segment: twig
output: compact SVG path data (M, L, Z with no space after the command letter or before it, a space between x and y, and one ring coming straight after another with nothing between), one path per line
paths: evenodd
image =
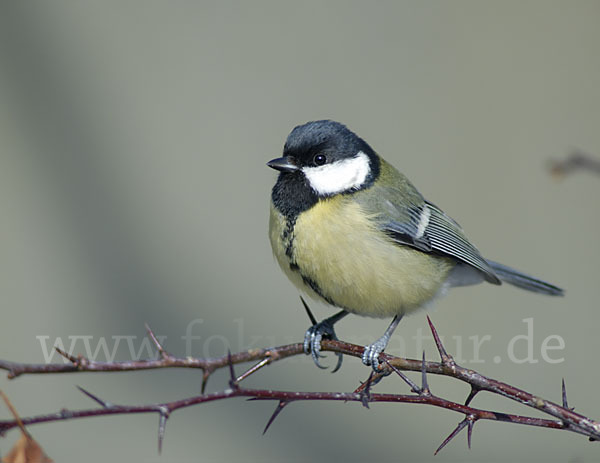
M227 356L212 358L176 357L169 354L163 355L157 359L147 359L134 361L104 362L93 361L81 356L75 357L64 353L64 356L72 363L31 364L0 360L0 370L8 371L7 378L12 379L25 374L43 374L89 372L115 372L170 368L191 368L200 369L211 374L215 371L228 365ZM232 354L232 360L234 364L256 361L269 363L278 360L303 353L301 344L297 343L273 348L254 349Z
M50 414L23 418L22 422L27 425L96 416L124 414L157 413L159 417L159 450L162 446L166 421L173 411L194 405L237 397L244 397L254 400L275 400L278 404L265 428L265 432L286 405L294 401L356 401L367 407L370 402L387 402L424 404L447 409L461 414L465 417L438 449L442 448L463 429L467 427L467 439L470 447L473 426L476 421L483 420L500 421L556 429L564 429L587 436L592 440L600 440L600 423L575 412L567 406L566 389L562 388L562 405L550 401L458 365L446 351L432 323L428 320L442 362L427 362L424 355L421 360L396 357L386 354L381 354L382 371L370 376L368 380L353 392L302 392L245 388L240 386L241 382L270 363L292 356L304 354L302 342L265 349L255 349L215 358L198 359L194 358L179 358L167 353L148 329L149 336L153 337L160 354L160 359L125 362L96 362L80 357L68 356L72 364L25 364L0 360L0 369L8 370L8 377L13 378L25 374L45 374L49 373L127 371L177 367L202 369L204 381L217 369L228 368L230 372L229 388L218 392L199 395L171 402L136 406L118 405L108 402L80 388L82 392L99 404L101 408L71 411L65 410ZM486 391L503 396L549 415L555 419L546 419L510 414L474 408L469 405L474 396L481 391ZM469 384L472 389L464 405L433 395L428 385L427 374L445 375ZM372 392L372 387L393 371L410 387L412 394L384 394ZM322 350L362 358L364 347L336 340L322 340ZM248 362L258 362L241 375L236 377L233 365ZM422 383L420 388L401 371L415 371L421 373ZM19 425L15 420L0 421L0 434Z
M98 416L129 414L156 413L160 415L169 414L176 410L200 404L237 397L244 397L256 400L274 400L287 403L294 401L322 401L363 402L362 394L351 392L303 392L245 388L239 387L235 389L229 388L222 391L187 398L166 403L128 406L112 404L107 407L71 411L63 409L59 412L31 417L22 418L22 424L28 425ZM413 395L374 393L370 393L368 403L383 402L425 404L450 410L460 413L476 416L477 419L509 422L526 425L557 429L566 429L565 425L558 420L552 420L500 413L486 410L473 408L432 395ZM0 421L0 434L18 426L15 421Z
M565 160L553 160L549 161L549 168L551 173L556 177L563 177L577 170L588 171L600 175L600 159L595 158L585 152L578 150L574 150Z

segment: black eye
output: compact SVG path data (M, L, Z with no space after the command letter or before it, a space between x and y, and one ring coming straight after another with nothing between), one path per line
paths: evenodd
M317 154L314 158L313 160L315 165L320 166L326 163L327 161L327 159L325 155L321 154Z

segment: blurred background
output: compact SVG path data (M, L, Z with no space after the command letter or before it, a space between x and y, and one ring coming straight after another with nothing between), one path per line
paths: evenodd
M423 194L458 220L485 255L567 288L566 298L549 298L508 287L480 286L451 292L429 313L449 348L464 365L559 403L561 378L566 380L570 406L598 420L597 381L599 272L600 178L585 172L558 179L549 175L548 160L563 158L574 148L600 155L600 2L525 1L473 2L258 1L254 2L205 1L3 2L0 11L0 358L26 362L61 361L51 350L55 343L100 360L145 357L144 322L149 323L173 354L201 356L299 341L309 323L294 289L274 263L267 237L269 193L277 175L264 164L280 154L286 136L296 124L328 117L347 124L411 179ZM168 422L162 458L156 452L157 419L153 416L108 417L36 426L29 429L55 461L230 461L432 461L435 448L462 418L448 411L420 406L372 404L370 411L355 403L301 403L288 406L264 437L261 431L276 404L233 400L180 410ZM21 377L10 382L2 374L0 385L23 416L95 405L74 388L77 384L112 402L130 404L168 401L199 393L201 372L168 370L135 373ZM598 461L598 446L572 433L484 422L475 427L472 450L467 450L464 433L448 445L434 461ZM319 370L305 357L275 364L249 380L249 386L298 390L353 390L369 373L356 359L348 359L338 374ZM388 349L393 353L438 359L422 311L402 322ZM365 344L380 336L389 321L350 317L337 325L341 339ZM469 389L444 378L430 378L433 392L463 401ZM473 405L508 412L533 413L502 399L481 394ZM408 392L399 379L390 377L377 388L382 392ZM6 454L18 436L15 430L0 441L0 453ZM209 391L227 387L221 372L210 379ZM312 303L319 319L332 313L331 308Z

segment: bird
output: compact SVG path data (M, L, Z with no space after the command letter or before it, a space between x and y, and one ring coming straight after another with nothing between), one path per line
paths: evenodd
M378 372L380 368L380 356L403 316L429 305L453 287L467 286L485 282L498 285L504 282L523 289L552 296L564 295L563 289L504 265L485 258L467 238L460 225L433 203L425 199L408 178L381 157L361 138L341 123L330 120L316 120L294 127L284 144L282 156L271 160L266 164L280 173L272 189L269 219L269 239L275 259L289 280L305 294L339 309L335 314L309 327L305 334L303 347L306 354L311 354L316 365L325 369L319 362L322 338L337 339L334 324L349 314L392 319L384 334L364 349L361 362ZM340 353L334 372L340 368L342 357Z

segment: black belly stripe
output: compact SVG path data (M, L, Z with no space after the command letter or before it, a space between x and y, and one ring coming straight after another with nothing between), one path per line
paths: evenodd
M290 260L289 265L290 270L299 273L305 285L309 287L318 295L328 303L334 306L338 306L331 299L325 296L317 283L312 279L303 274L293 255L294 245L294 229L296 218L287 218L285 228L281 235L284 242L287 241L285 253Z
M304 283L308 286L318 295L331 305L335 306L339 306L337 304L323 294L319 286L315 281L310 278L303 275L300 270L300 275ZM297 264L296 267L298 267Z
M296 217L291 218L287 218L285 228L282 234L282 238L283 242L287 242L285 253L288 258L293 261L293 255L294 233L294 229L296 221Z

